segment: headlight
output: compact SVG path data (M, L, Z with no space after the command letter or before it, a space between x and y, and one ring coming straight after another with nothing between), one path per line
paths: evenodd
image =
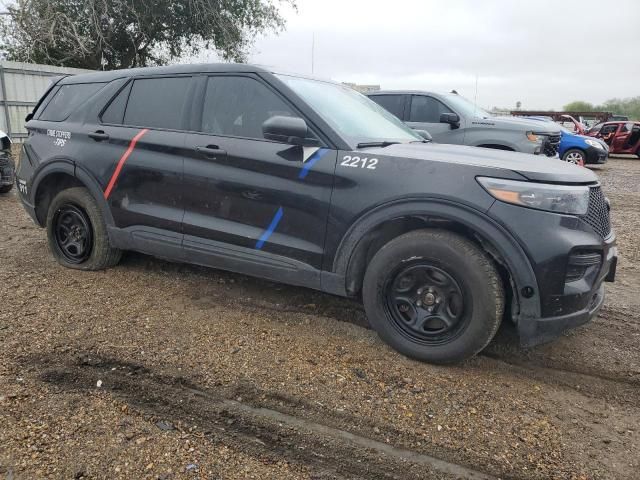
M484 177L477 177L478 181L488 193L498 200L511 204L558 213L581 215L587 214L589 199L589 186L574 186L545 184Z
M532 142L538 143L542 143L544 141L545 137L544 135L537 134L533 132L527 132L526 135L528 140Z
M585 143L596 148L604 150L604 148L601 143L598 142L593 140L587 139L586 138Z

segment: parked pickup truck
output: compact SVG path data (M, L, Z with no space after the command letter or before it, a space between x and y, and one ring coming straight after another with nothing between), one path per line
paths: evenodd
M543 155L553 157L557 156L561 133L558 126L514 117L498 117L490 114L456 93L442 94L420 91L377 91L367 96L416 130L425 130L430 134L434 142L475 146Z

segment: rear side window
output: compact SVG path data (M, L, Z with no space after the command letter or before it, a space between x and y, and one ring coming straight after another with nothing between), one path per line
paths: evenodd
M132 85L124 117L124 124L128 125L155 128L178 129L182 128L183 109L191 77L176 77L168 78L141 79L135 80Z
M94 94L100 90L106 83L88 83L86 84L76 84L64 85L60 87L46 106L39 118L40 120L51 121L63 121L67 119L71 113Z
M218 76L220 77L209 77L204 100L201 131L209 134L263 139L262 123L273 116L295 116L291 108L270 89L256 80L246 77Z
M440 115L443 113L454 113L441 102L432 97L426 96L413 96L411 104L410 117L410 122L439 123L440 121Z
M405 95L377 95L368 97L391 113L400 119L403 119L404 115Z

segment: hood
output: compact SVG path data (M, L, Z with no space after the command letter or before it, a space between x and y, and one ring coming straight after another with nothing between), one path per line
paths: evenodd
M553 122L543 122L524 118L501 116L496 116L494 117L480 118L471 120L474 122L479 122L484 125L492 125L500 128L513 130L526 131L531 131L551 135L560 135L560 129Z
M410 144L396 144L385 147L375 147L364 150L370 155L389 156L452 163L489 168L499 170L508 170L514 172L531 181L557 183L590 183L597 182L598 178L591 170L556 159L529 154L476 147L431 143L414 143ZM500 176L500 172L496 172L496 176Z

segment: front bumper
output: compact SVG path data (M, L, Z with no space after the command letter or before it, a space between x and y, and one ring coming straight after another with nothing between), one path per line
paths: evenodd
M518 297L511 307L511 319L517 324L521 345L532 346L551 340L567 329L586 323L598 313L604 298L604 282L614 281L617 262L616 234L608 226L608 212L590 208L590 212L602 215L574 216L550 213L496 202L489 211L490 215L502 220L525 251L536 279L535 284L518 284ZM523 297L523 290L527 290L528 297ZM510 272L517 278L518 272ZM605 226L601 225L601 221L607 222ZM601 205L594 200L593 205Z
M604 303L605 295L605 289L604 282L614 282L617 264L617 250L615 246L608 250L607 258L602 268L596 284L587 295L588 303L586 307L571 313L557 316L529 319L520 319L518 326L521 347L531 347L554 340L567 330L580 326L587 323L596 317Z
M608 151L591 146L586 149L585 164L603 164L607 161L608 155Z
M0 186L10 185L14 183L15 173L15 165L12 158L9 154L2 152L4 153L0 153Z

